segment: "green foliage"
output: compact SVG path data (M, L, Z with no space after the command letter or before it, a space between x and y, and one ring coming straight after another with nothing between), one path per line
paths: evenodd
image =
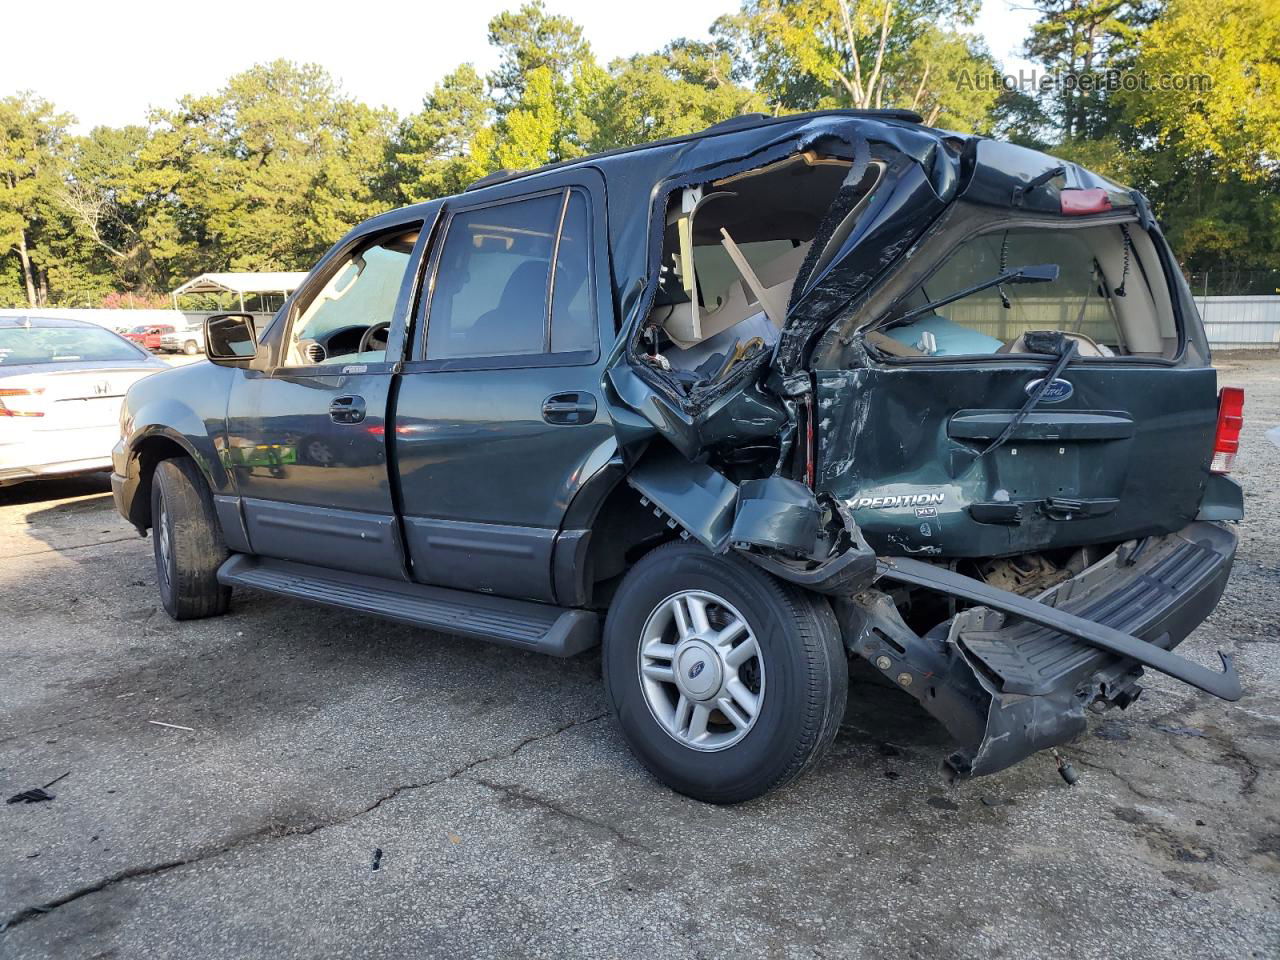
M390 111L371 108L342 94L321 67L277 61L232 77L224 89L210 96L184 98L174 110L157 112L152 118L156 130L141 154L149 196L167 213L157 240L176 255L162 255L166 274L192 273L196 258L208 269L256 270L289 269L315 260L345 229L386 207L390 199L383 164L395 121Z
M1189 75L1209 78L1208 89L1199 91L1137 91L1120 94L1134 127L1151 136L1156 150L1173 149L1185 157L1203 157L1215 172L1256 182L1274 178L1280 171L1280 0L1173 0L1160 18L1146 31L1136 59L1138 68L1151 76Z
M541 0L526 3L517 10L499 13L489 23L489 42L500 51L500 64L490 80L491 86L498 94L500 107L509 109L519 102L534 71L545 67L557 85L570 86L573 77L581 67L594 62L590 47L583 36L581 27L567 17L549 14Z
M558 159L556 148L558 138L562 133L561 118L557 102L554 77L550 68L544 65L532 69L525 78L524 88L519 99L505 117L495 154L498 167L508 169L521 169L540 166Z
M975 0L874 0L865 4L842 0L745 0L740 14L719 18L712 30L737 56L739 75L748 77L770 105L782 112L837 107L875 108L893 106L921 109L935 121L946 114L949 119L982 123L995 95L990 91L956 91L956 73L965 67L975 73L989 73L994 65L984 51L953 29L956 25L971 24L980 4Z
M30 306L42 305L47 297L47 277L41 272L42 260L36 240L51 215L48 198L57 185L65 129L72 119L55 111L52 105L28 92L0 99L0 252L16 254L25 301Z
M390 145L392 178L404 202L415 202L456 193L490 170L494 145L490 127L494 106L482 78L471 64L463 64L438 83L424 101L422 110L403 121L394 140Z
M732 64L726 52L708 45L677 41L661 53L634 56L611 63L607 82L598 90L590 108L596 127L593 147L605 149L691 133L733 116L766 110L765 98L727 79L732 75Z
M1048 71L1062 75L1084 75L1111 69L1130 69L1140 30L1153 16L1153 0L1032 0L1043 17L1034 26L1025 47L1027 56L1044 64ZM1114 118L1106 91L1066 83L1045 98L1065 140L1104 137Z

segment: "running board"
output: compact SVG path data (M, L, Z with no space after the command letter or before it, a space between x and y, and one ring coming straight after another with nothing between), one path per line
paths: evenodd
M419 627L461 635L557 657L571 657L597 645L600 638L599 617L592 611L566 609L550 605L338 571L294 562L234 553L218 570L218 579L223 585L245 587L372 615Z

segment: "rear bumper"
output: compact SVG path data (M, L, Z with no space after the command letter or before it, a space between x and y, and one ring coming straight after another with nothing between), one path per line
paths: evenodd
M1126 545L1076 576L1036 598L1069 621L1103 627L1140 642L1133 657L1117 655L1073 634L999 610L996 604L973 606L920 637L905 627L888 597L873 590L840 605L847 644L886 672L946 726L961 746L946 762L950 777L961 778L999 772L1034 752L1070 741L1086 729L1085 709L1124 708L1139 697L1143 662L1229 698L1240 694L1229 660L1224 674L1206 676L1207 670L1167 654L1208 617L1218 603L1231 573L1237 538L1229 526L1197 521L1175 534Z

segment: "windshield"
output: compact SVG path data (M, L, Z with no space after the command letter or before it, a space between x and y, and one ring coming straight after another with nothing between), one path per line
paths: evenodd
M71 361L137 361L145 355L117 335L105 329L94 327L14 327L0 330L0 366L10 366Z

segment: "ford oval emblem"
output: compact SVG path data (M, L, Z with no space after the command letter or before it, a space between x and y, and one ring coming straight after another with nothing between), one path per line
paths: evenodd
M1062 379L1054 379L1040 397L1040 402L1050 404L1064 401L1072 396L1074 392L1073 386L1069 381ZM1028 396L1035 392L1044 380L1042 378L1031 381L1025 385L1024 390Z
M691 679L698 677L703 671L705 667L705 662L700 660L690 667L688 674Z

